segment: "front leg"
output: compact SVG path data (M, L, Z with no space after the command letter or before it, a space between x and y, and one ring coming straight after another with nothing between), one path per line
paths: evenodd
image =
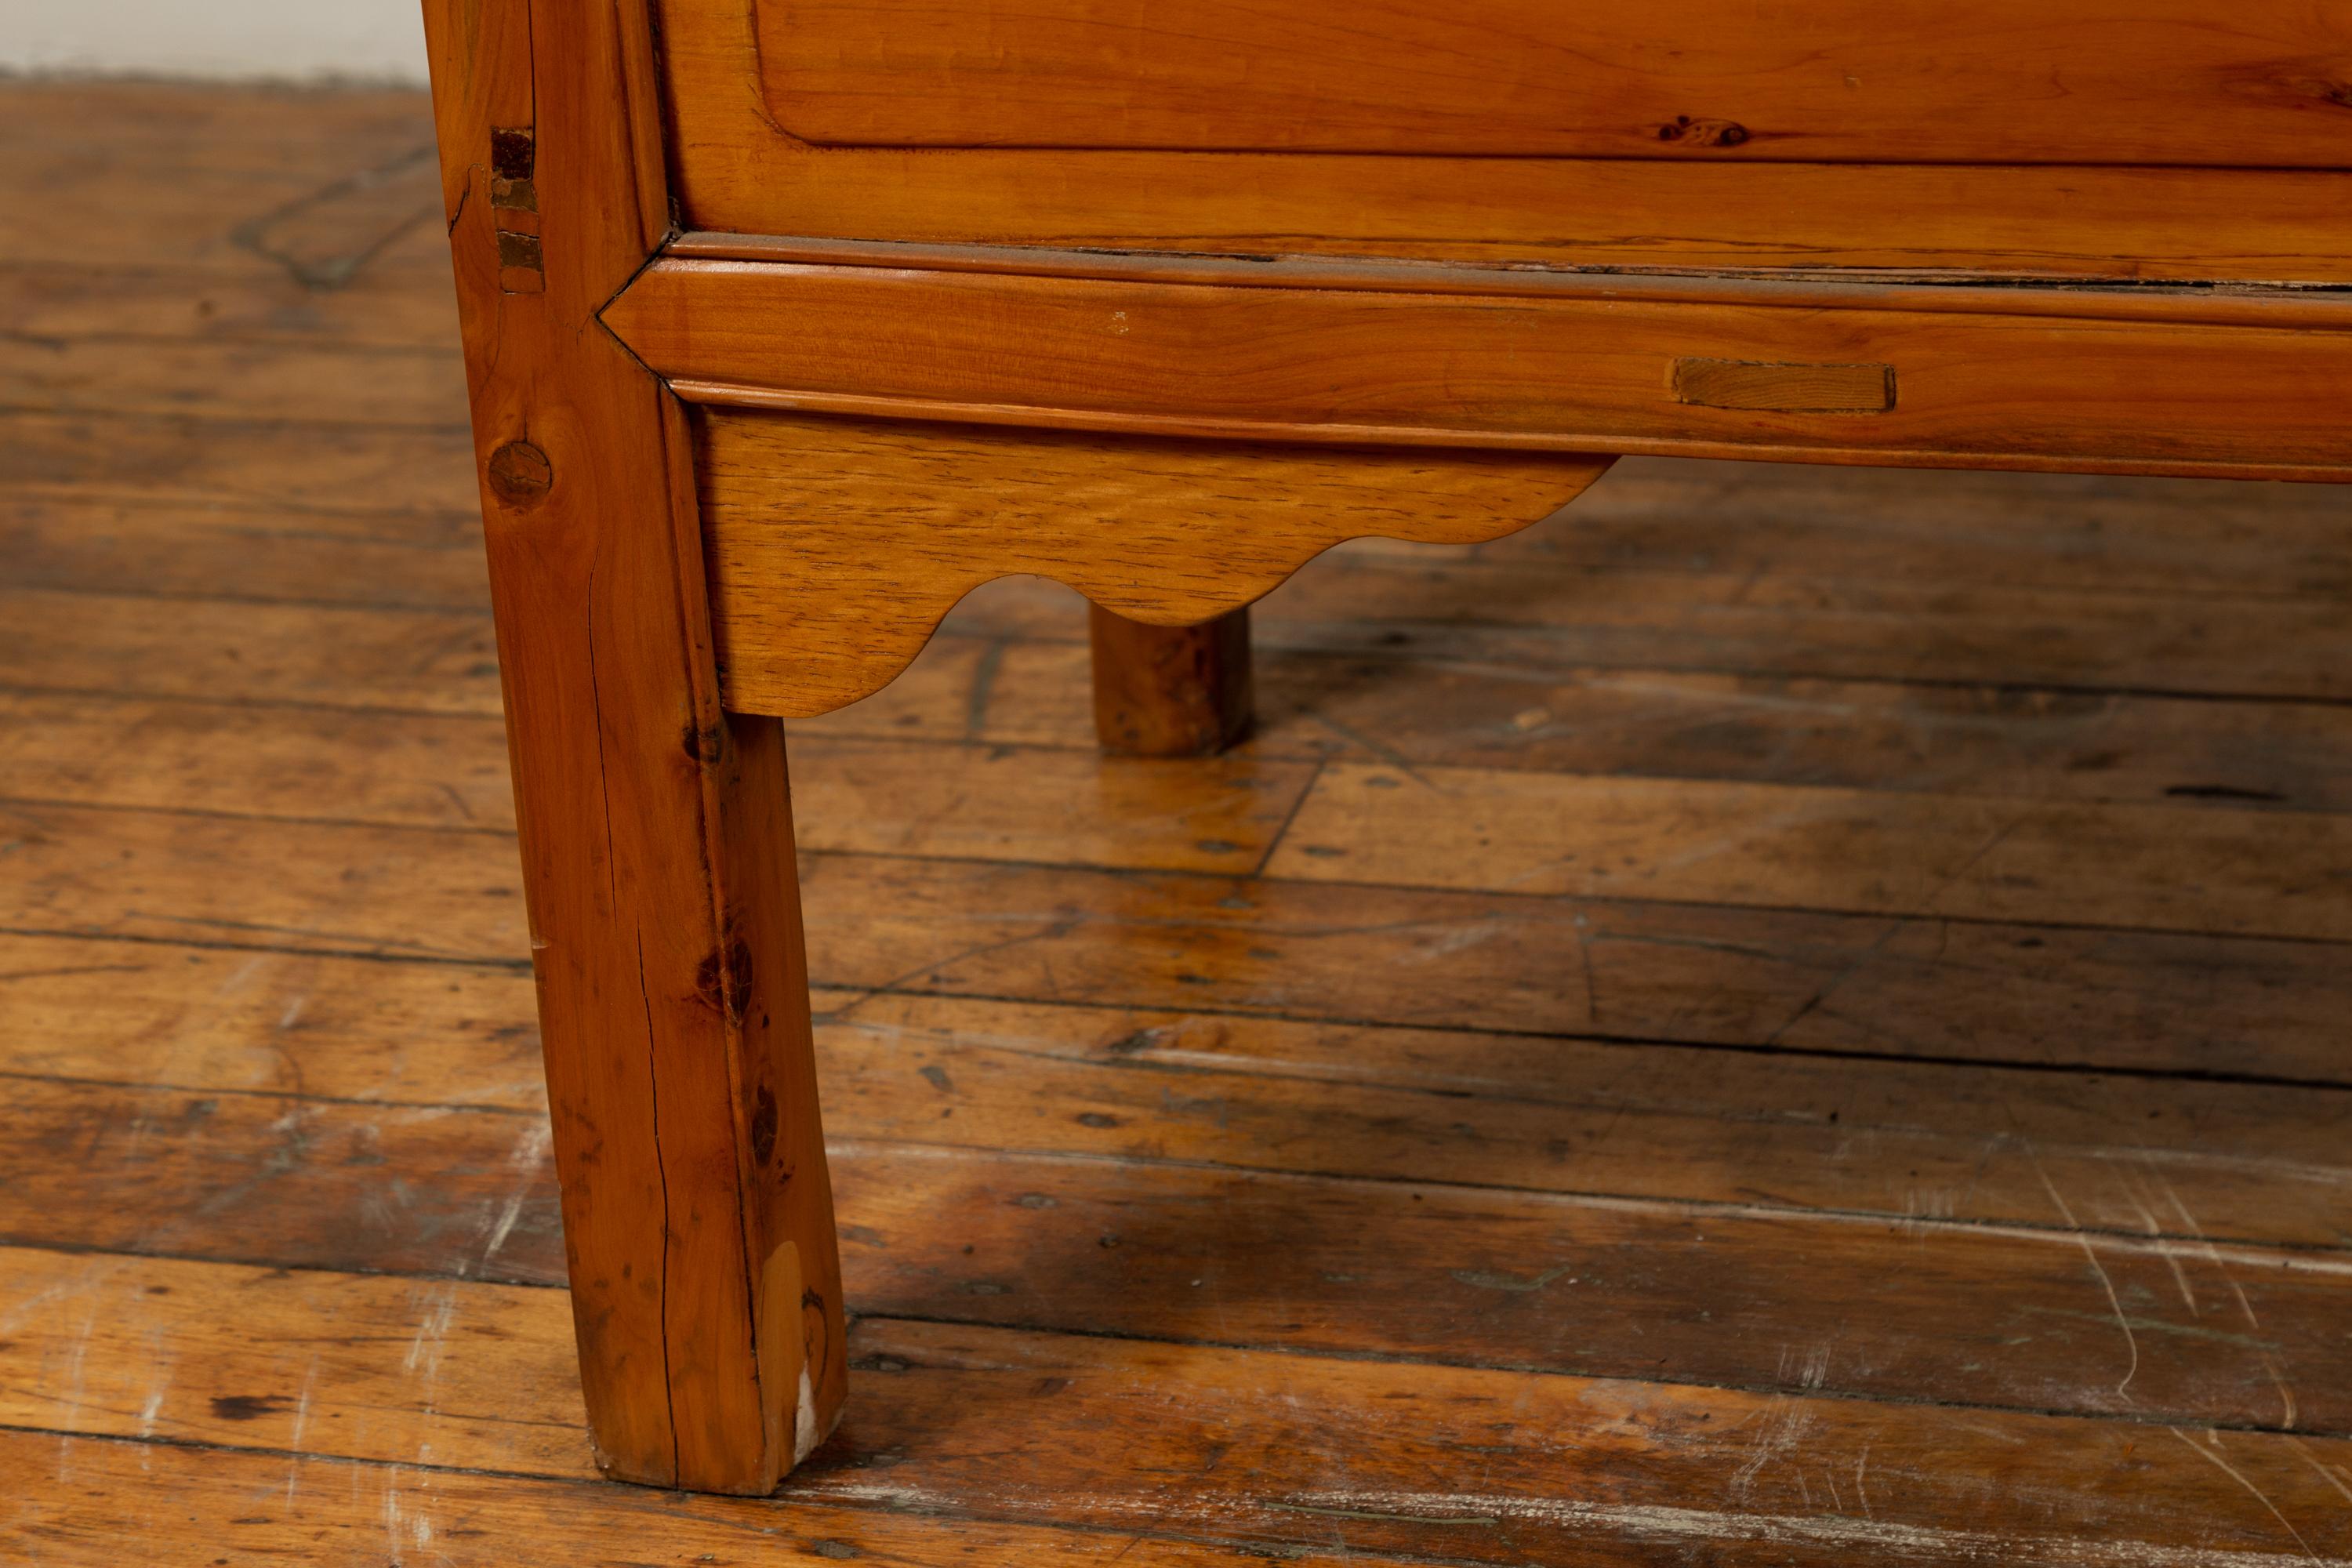
M668 392L597 324L595 312L660 241L669 216L651 117L651 43L642 6L536 6L520 0L429 0L436 100L465 340L558 1175L585 1402L600 1465L619 1479L714 1491L763 1493L829 1429L845 1396L842 1292L815 1089L782 725L723 712L712 648L686 416Z

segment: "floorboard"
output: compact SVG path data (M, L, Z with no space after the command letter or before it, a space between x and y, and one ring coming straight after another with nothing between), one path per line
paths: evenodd
M776 1500L680 1499L594 1480L580 1418L451 296L420 96L19 82L1 87L0 229L0 1560L112 1566L133 1539L156 1561L555 1564L873 1558L903 1564L2011 1564L2221 1568L2352 1559L2352 496L2305 487L1626 462L1569 512L1490 546L1339 550L1260 606L1259 731L1214 763L1104 761L1092 750L1082 606L1034 579L982 589L895 687L793 734L823 1079L854 1322L851 1417Z

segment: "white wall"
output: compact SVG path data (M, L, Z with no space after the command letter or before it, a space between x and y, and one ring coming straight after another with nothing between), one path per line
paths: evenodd
M426 71L419 0L0 0L0 71L63 72L303 81L341 79L423 85Z

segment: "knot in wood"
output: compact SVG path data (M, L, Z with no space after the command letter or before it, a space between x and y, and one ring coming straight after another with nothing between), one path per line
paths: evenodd
M541 448L525 440L504 444L493 452L487 468L489 488L499 500L515 508L525 509L537 505L551 489L552 472L551 461Z
M1658 128L1658 139L1664 142L1678 142L1699 147L1738 147L1750 139L1750 133L1744 125L1733 121L1718 119L1696 119L1687 115L1682 115Z

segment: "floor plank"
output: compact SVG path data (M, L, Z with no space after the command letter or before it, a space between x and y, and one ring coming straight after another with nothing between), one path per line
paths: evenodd
M0 611L14 631L0 646L0 685L57 690L495 716L500 713L494 631L487 616L415 610L399 613L210 599L160 601L134 596L0 588Z
M2352 1093L2176 1079L1711 1050L1515 1036L834 990L820 992L818 1041L833 1126L847 1137L982 1150L1002 1148L1304 1174L1426 1180L1461 1185L1956 1221L2075 1226L2116 1234L2342 1248L2352 1171ZM191 1103L238 1093L278 1099L280 1115L316 1101L445 1112L461 1107L543 1115L529 977L515 967L412 966L306 954L0 936L0 970L16 1026L0 1037L0 1072L83 1088L86 1126L138 1128L137 1157L173 1160L174 1137L218 1139L220 1122L156 1116L131 1087L173 1091ZM510 1144L502 1124L484 1123L472 1167L496 1171Z
M2340 1308L2352 1259L2209 1240L2084 1234L2054 1179L2031 1227L1842 1216L1748 1203L1708 1204L1463 1188L1396 1168L1352 1179L1215 1170L1161 1159L1022 1152L1021 1142L1060 1142L1050 1130L982 1119L973 1146L866 1142L863 1096L832 1127L835 1192L855 1219L844 1239L845 1301L858 1314L1438 1363L1642 1378L1752 1389L1797 1385L1841 1395L2352 1435L2352 1398L2335 1373L2352 1344ZM488 1112L18 1082L10 1088L9 1156L0 1236L18 1245L551 1286L562 1283L562 1256L543 1120ZM2145 1196L2178 1229L2200 1183L2159 1167L2145 1172ZM72 1201L95 1172L121 1172L126 1195L102 1210ZM1119 1122L1084 1096L1056 1108L1059 1121ZM432 1184L385 1180L385 1171L436 1173ZM2052 1181L2029 1141L2021 1163Z
M264 339L213 341L110 334L35 339L0 364L0 407L51 414L198 417L283 422L304 426L313 440L334 441L339 425L358 425L381 429L412 426L436 432L460 421L465 405L464 370L454 342L416 348L400 345L314 347Z
M2352 803L2352 706L1700 674L1653 669L1536 671L1283 653L1261 654L1259 727L1242 754L1272 759L1333 757L1412 768L1462 764L1528 771L1733 780L2035 798L2341 811ZM337 638L375 645L461 635L444 615L481 616L488 603L474 525L304 514L267 516L120 503L41 516L26 502L13 530L0 508L0 540L23 564L17 588L52 592L1 601L32 628L6 675L35 689L199 695L220 690L220 673L155 657L159 639L193 651L225 645L247 671L312 665L323 610L342 616ZM951 628L883 693L794 731L1093 749L1084 641L1000 640L957 635ZM221 551L258 552L259 567L239 577L236 610L217 607ZM377 707L386 693L365 683L344 691L306 681L289 700ZM486 679L468 689L469 710L496 713L496 692ZM146 601L157 594L193 600L184 609ZM1084 623L1073 595L1068 625Z
M243 947L0 934L0 994L5 997L5 1027L0 1029L0 1073L94 1083L415 1106L482 1106L543 1114L546 1105L539 1059L537 1022L527 962L408 964Z
M325 606L369 606L488 615L488 586L478 520L455 511L377 514L125 496L101 500L71 493L42 495L0 489L0 547L11 563L8 588L25 590L64 590L96 595L205 599L233 592L241 603L278 601ZM243 563L234 584L223 583L219 563L227 557ZM77 643L86 658L102 658L93 638Z
M2134 805L2022 805L1993 798L1790 786L1337 764L1324 768L1267 869L1273 877L1585 897L1621 897L1992 921L2036 919L2060 923L2342 941L2352 937L2352 821L2339 816Z
M513 833L502 731L494 720L98 698L0 690L0 725L24 731L26 742L0 761L0 799L120 808L173 809L331 824ZM1078 751L995 747L941 770L937 749L898 741L817 736L793 745L794 793L806 848L1241 874L1263 864L1313 775L1310 764L1242 757L1214 758L1187 768ZM482 856L483 871L506 870L512 846ZM137 771L119 765L126 744L143 758Z
M1947 472L1925 481L1915 472L1764 463L1641 459L1623 462L1568 515L1572 525L1456 550L1422 552L1369 541L1354 550L1426 561L1457 555L1528 573L1570 577L1600 568L2078 589L2086 585L2183 594L2324 595L2352 590L2352 541L2344 531L2348 500L2334 487L2110 477Z
M116 1568L121 1560L121 1498L138 1492L168 1497L172 1527L226 1555L226 1562L428 1563L451 1568L645 1568L648 1542L668 1562L743 1568L780 1561L868 1559L891 1564L1013 1568L1045 1562L1108 1568L1259 1568L1269 1550L1258 1541L1187 1540L1123 1529L1101 1531L927 1515L908 1510L790 1499L768 1503L664 1493L590 1480L489 1474L453 1468L0 1428L0 1480L16 1495L16 1533L39 1563L64 1568ZM1381 1559L1374 1554L1284 1544L1281 1560L1314 1568Z
M226 267L191 265L156 255L130 265L100 265L85 255L69 261L37 260L12 254L0 261L0 328L46 344L103 337L236 342L261 339L453 351L455 346L454 290L446 243L436 226L427 221L400 230L345 281L333 289L310 286L268 258L256 254ZM341 236L327 253L349 255L382 236Z
M330 215L329 251L373 258L386 242L430 240L439 205L429 112L414 91L320 91L65 80L13 82L0 97L0 142L40 150L39 156L11 159L0 179L0 252L15 262L141 264L169 258L174 266L249 273L278 271L288 257L312 258L320 248L303 221L305 208Z
M1345 653L1410 646L1423 659L1536 667L1641 665L1694 670L1761 670L1821 679L1905 678L2232 696L2292 697L2342 701L2352 694L2343 653L2350 632L2325 597L2219 596L2104 588L2094 581L2047 589L1942 583L1616 571L1594 574L1569 593L1507 565L1403 565L1386 556L1339 555L1329 570L1300 580L1264 628L1285 646ZM1670 626L1679 651L1668 661L1652 652Z
M803 868L814 976L824 985L1639 1040L2056 1065L2319 1083L2352 1083L2340 1044L2352 973L2335 944L1380 888L856 855L808 856ZM457 963L518 962L523 940L520 883L508 842L488 835L65 806L0 805L0 840L16 875L0 885L0 929Z
M873 1391L794 1489L803 1501L1129 1531L1168 1510L1171 1478L1182 1478L1182 1522L1213 1537L1460 1562L1579 1561L1577 1554L1700 1546L1780 1563L1969 1561L2202 1564L2344 1560L2350 1539L2337 1488L2348 1456L2340 1440L1596 1380L867 1320L851 1334L855 1372ZM285 1456L316 1444L356 1459L568 1479L583 1473L562 1296L504 1287L16 1251L1 1279L22 1360L52 1372L41 1387L0 1384L0 1425L40 1430L69 1470L75 1455L57 1436L160 1436ZM317 1324L292 1358L252 1327ZM1140 1452L1103 1445L1106 1426L1138 1435ZM1445 1484L1468 1458L1478 1467L1470 1486Z
M326 427L172 416L24 412L7 416L8 441L0 447L0 484L14 493L44 500L169 501L207 506L297 507L356 515L421 514L438 519L476 511L479 500L471 471L471 437L464 427L378 430L360 424Z
M2305 702L2161 698L2121 692L1589 667L1550 670L1262 647L1255 656L1258 722L1244 749L1258 755L1321 756L1403 769L1444 766L1806 784L2026 798L2340 811L2352 807L2352 706ZM798 728L941 740L1082 746L1094 744L1083 643L962 636L954 616L940 637L894 685L846 710Z

